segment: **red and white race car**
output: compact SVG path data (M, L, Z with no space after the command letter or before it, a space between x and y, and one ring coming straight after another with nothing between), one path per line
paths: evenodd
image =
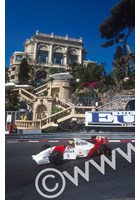
M98 136L94 136L91 138L91 142L84 140L76 138L71 139L69 142L70 145L68 146L63 145L59 146L55 146L51 147L48 145L44 145L41 151L41 152L36 155L32 155L32 159L35 160L38 165L47 164L53 164L57 165L62 163L64 159L65 160L71 160L84 157L93 157L98 154L99 155L103 154L107 155L111 155L111 150L109 146L108 139L105 137Z

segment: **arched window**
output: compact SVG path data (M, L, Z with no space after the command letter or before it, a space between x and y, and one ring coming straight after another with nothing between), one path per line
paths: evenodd
M45 106L42 104L38 106L37 109L36 114L37 112L37 119L41 119L45 117L45 114L47 110L46 106Z
M38 60L39 62L48 63L48 47L45 45L43 45L39 47L38 54Z
M78 62L78 55L76 50L74 49L69 49L69 51L68 60L69 64L73 64Z
M54 64L63 65L64 61L64 57L62 48L55 48L53 55L53 62Z

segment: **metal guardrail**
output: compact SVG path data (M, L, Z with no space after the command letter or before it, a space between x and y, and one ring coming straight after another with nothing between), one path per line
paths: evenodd
M93 132L63 132L59 133L53 133L35 134L19 134L5 135L5 139L8 140L28 140L26 139L33 140L42 140L47 139L51 140L62 139L79 138L84 139L90 139L92 135L93 136L96 135L105 136L109 138L107 139L127 139L134 140L135 138L135 132Z

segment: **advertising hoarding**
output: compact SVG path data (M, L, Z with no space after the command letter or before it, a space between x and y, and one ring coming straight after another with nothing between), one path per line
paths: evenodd
M86 126L103 127L120 127L124 126L135 127L135 111L96 111L94 112L85 112L85 124Z

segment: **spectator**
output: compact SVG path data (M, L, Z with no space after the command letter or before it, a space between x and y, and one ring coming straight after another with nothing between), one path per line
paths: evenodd
M26 120L27 118L27 116L23 113L21 116L21 120Z
M13 127L12 123L9 123L8 126L8 131L10 135L13 131Z

